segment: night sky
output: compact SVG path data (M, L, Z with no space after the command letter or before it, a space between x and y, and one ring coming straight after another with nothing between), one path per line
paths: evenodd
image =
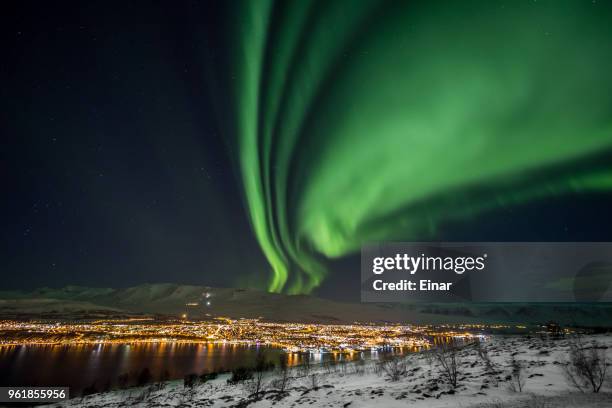
M248 286L292 293L312 292L326 297L356 300L359 296L359 247L362 242L381 240L534 241L612 241L612 106L610 5L581 1L555 6L555 2L468 2L456 8L404 2L297 2L184 2L64 2L52 5L35 2L3 2L1 11L0 110L2 197L0 201L2 289L73 285L122 287L149 282L172 282L217 286Z

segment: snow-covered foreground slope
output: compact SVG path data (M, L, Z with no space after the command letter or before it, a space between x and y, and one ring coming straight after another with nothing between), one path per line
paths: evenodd
M292 378L285 393L277 391L279 372L268 372L263 379L264 391L254 396L252 383L233 385L227 384L228 375L220 375L217 379L186 389L181 381L170 382L160 390L152 386L111 392L73 399L61 405L67 407L113 407L126 406L149 407L198 407L203 406L226 407L236 406L263 407L298 407L302 406L325 407L534 407L612 407L612 379L608 378L599 394L580 393L570 385L563 368L568 358L570 339L549 340L538 337L492 337L484 343L492 364L488 366L476 347L464 347L458 354L458 385L453 389L443 377L439 363L430 351L410 355L406 358L407 370L397 381L391 381L377 361L319 366L313 366L308 372L301 368L293 368L290 373ZM582 336L582 344L589 346L595 340L610 364L612 360L612 335ZM522 393L512 389L511 362L512 355L525 368L520 372L524 382Z

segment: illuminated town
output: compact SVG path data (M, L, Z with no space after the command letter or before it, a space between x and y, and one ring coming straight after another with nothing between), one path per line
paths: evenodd
M347 352L396 348L420 349L430 347L434 337L473 337L479 327L446 328L408 325L368 325L356 324L340 325L262 322L256 319L238 319L218 318L212 321L189 321L185 320L159 321L152 319L105 320L89 322L40 322L0 321L0 346L38 344L79 344L169 342L253 345L262 345L281 348L289 352Z

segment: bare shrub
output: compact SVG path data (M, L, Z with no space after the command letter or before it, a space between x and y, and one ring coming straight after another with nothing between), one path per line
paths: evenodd
M337 371L337 364L335 360L327 360L329 361L325 361L322 365L325 370L328 373L326 374L330 374Z
M489 378L492 384L496 386L498 385L496 374L498 374L497 370L496 365L492 360L489 353L489 348L480 340L475 341L475 348L478 356L483 362L485 366L485 372Z
M364 375L365 373L365 367L366 363L365 360L361 359L358 359L354 364L354 373L357 375Z
M511 375L510 373L511 380L509 385L509 389L514 392L522 392L524 388L526 380L524 370L524 364L517 359L513 353L510 361Z
M318 375L315 373L313 373L308 376L310 389L315 390L317 389L319 384L318 379Z
M442 344L433 350L433 354L434 358L437 362L442 375L449 384L454 388L457 386L459 373L460 358L458 354L460 349L455 340L453 338L450 342Z
M487 346L483 344L482 340L478 340L474 343L477 353L478 357L482 360L485 365L487 371L494 371L494 366L489 354L489 351Z
M394 382L398 381L407 374L407 367L405 359L400 357L389 354L382 356L378 364L380 369L386 376L389 381Z
M238 367L234 369L233 368L231 377L227 381L228 384L233 385L247 381L253 379L253 374L252 369L244 367Z
M340 371L344 376L347 372L347 362L345 358L343 356L341 360L339 360Z
M430 370L432 369L434 364L436 361L434 354L434 350L433 349L429 349L421 353L425 360Z
M564 367L565 374L569 382L580 391L583 392L590 390L594 393L598 393L606 379L608 366L605 352L596 341L593 341L590 346L585 346L578 336L574 341L570 343L569 352L569 360Z
M158 390L162 390L167 384L170 378L170 374L168 370L164 369L160 374L158 381L155 385L157 389Z
M288 365L287 356L286 354L281 354L279 357L279 377L274 381L273 386L281 392L285 392L286 389L289 384L291 378L290 375L290 369Z
M252 380L249 385L251 393L257 397L263 389L264 384L263 381L266 372L274 368L274 364L266 360L263 353L259 352L256 357L255 368L254 366Z
M376 375L380 376L384 373L382 369L382 365L381 365L380 361L376 361L373 366L373 371Z
M307 377L312 369L311 357L310 354L305 354L302 359L302 363L299 367L299 374L304 377Z

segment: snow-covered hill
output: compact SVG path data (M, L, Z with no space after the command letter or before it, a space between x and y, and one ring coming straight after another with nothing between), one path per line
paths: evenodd
M332 366L315 365L307 372L298 367L291 369L289 382L285 392L280 392L275 381L281 376L278 371L268 372L263 379L263 391L254 396L252 382L233 385L227 383L228 375L221 375L216 379L188 388L180 381L169 382L162 387L152 386L113 391L74 399L59 405L63 407L99 407L110 408L122 406L147 407L264 407L397 407L434 408L462 407L499 408L529 407L538 408L549 407L600 408L612 406L612 379L608 379L599 394L578 392L567 379L563 368L568 359L570 339L550 340L537 337L492 337L483 346L487 351L491 364L487 364L476 347L467 347L458 354L458 384L454 388L445 380L439 363L427 352L409 355L405 360L407 369L396 381L392 381L376 360L360 363L336 364ZM583 336L582 343L588 347L596 341L610 363L612 356L612 336ZM520 363L523 385L520 391L516 388L511 361L512 357Z

